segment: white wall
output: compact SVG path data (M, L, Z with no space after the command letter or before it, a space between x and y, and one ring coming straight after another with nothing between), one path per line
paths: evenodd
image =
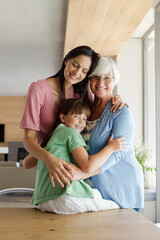
M125 101L127 103L128 103L132 111L135 122L135 133L134 140L133 144L138 147L142 144L143 136L143 130L142 126L143 114L142 103L143 105L142 84L142 40L140 39L130 39L120 53L117 59L117 61L119 68L121 76L120 81L118 84L117 89L118 94L120 94Z
M122 50L117 58L117 62L120 70L121 76L120 81L117 87L117 93L121 95L127 104L128 103L132 111L135 122L135 132L134 139L133 143L134 147L140 147L144 141L143 136L144 127L143 118L144 111L143 100L143 69L142 46L142 39L130 39L126 45ZM154 48L150 51L147 50L145 45L144 51L145 51L145 79L145 84L146 98L144 103L145 105L145 125L146 123L145 132L146 137L145 142L149 151L150 157L148 164L153 168L156 166L155 161L155 99L155 91L154 54ZM145 185L146 187L155 189L156 183L155 174L151 172L146 172Z
M60 68L63 56L63 51L65 31L67 4L67 0L0 0L0 74L0 96L21 96L26 95L29 86L31 82L48 77L56 73Z

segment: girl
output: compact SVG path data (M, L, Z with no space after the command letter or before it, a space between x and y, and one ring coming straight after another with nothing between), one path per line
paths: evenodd
M70 162L79 166L84 172L89 173L100 167L108 158L112 153L121 150L125 147L125 142L123 137L114 140L112 135L109 141L109 144L100 151L92 156L88 156L88 154L84 147L85 147L85 143L80 134L80 132L86 127L86 121L90 114L90 110L87 104L80 100L73 99L69 99L62 102L59 109L58 119L56 122L56 129L47 135L43 140L41 144L44 149L57 157L62 159L67 162ZM82 180L78 180L71 183L69 187L66 184L63 189L56 181L54 189L50 182L49 175L45 162L38 161L36 177L36 182L35 191L32 200L32 205L38 205L39 210L52 212L60 214L73 214L90 211L96 211L117 208L119 206L112 201L107 200L103 200L97 189L91 189L91 187ZM37 164L36 160L30 156L24 160L24 168L30 168Z

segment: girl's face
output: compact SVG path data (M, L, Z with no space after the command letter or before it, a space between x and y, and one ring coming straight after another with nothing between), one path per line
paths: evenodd
M90 56L80 55L76 57L71 59L66 59L65 64L66 66L64 70L64 77L67 83L71 84L72 85L80 82L86 77L89 70L92 62Z
M98 98L112 97L112 92L114 84L114 78L110 72L107 74L96 76L91 77L90 84L91 91L96 95L94 96L100 97Z
M61 114L60 115L61 122L66 126L68 127L75 128L79 133L84 129L86 125L87 117L84 113L78 114L76 114L69 112L67 115Z

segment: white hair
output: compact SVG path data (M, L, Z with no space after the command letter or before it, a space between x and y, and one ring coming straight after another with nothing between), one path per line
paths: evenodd
M108 74L110 71L113 75L114 79L114 88L118 82L120 77L120 73L116 63L115 62L112 58L108 57L102 57L99 61L97 66L93 72L89 75L89 78L95 76L103 75L104 74Z

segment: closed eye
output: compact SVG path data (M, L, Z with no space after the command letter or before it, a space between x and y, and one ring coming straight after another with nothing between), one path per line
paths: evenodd
M77 68L78 67L80 66L76 63L72 62L72 65Z
M88 70L83 70L83 73L87 75L88 74Z

